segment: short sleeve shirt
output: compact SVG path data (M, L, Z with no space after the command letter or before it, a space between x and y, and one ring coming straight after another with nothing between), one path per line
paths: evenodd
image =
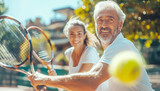
M135 52L140 55L138 51L132 42L123 37L122 33L120 33L112 43L105 49L103 54L100 60L100 62L107 63L105 64L110 64L111 61L114 56L119 53L124 51L128 51L131 50ZM113 81L112 78L112 76L108 81L108 90L104 90L107 91L154 91L151 86L151 82L150 84L149 79L147 73L145 69L143 69L143 72L141 77L140 80L136 86L130 87L125 86L121 84L119 84Z
M72 47L68 49L65 51L65 55L67 59L68 61L69 59L69 74L76 73L78 73L82 65L82 64L87 63L93 63L94 66L99 60L99 57L97 51L94 47L88 46L86 46L85 50L83 52L81 57L80 58L79 64L75 67L73 65L72 53L74 49L74 47Z

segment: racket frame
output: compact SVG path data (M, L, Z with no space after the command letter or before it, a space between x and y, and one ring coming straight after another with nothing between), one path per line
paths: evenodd
M31 50L34 52L32 53L37 60L41 63L45 65L48 69L49 70L53 70L54 69L53 66L54 54L53 47L52 43L50 39L45 33L42 29L36 26L31 26L27 28L28 34L30 30L31 31L36 30L42 33L47 40L50 46L51 52L51 59L48 60L51 60L47 62L51 62L51 67L49 67L49 66L46 61L45 61L38 56L34 50L35 49ZM32 39L32 38L31 37L31 39Z
M33 74L35 72L32 60L32 43L30 35L26 29L24 26L23 28L23 26L19 21L14 18L10 16L0 16L0 19L7 19L12 20L18 24L18 26L19 24L22 29L22 31L23 29L26 34L27 39L26 40L28 39L30 50L30 52L27 58L21 63L17 65L12 66L6 65L2 63L0 63L0 66L4 68L13 70L23 73L27 75L28 75L32 74L22 69L17 69L24 64L25 62L26 64L26 61L30 59L30 64L32 72Z

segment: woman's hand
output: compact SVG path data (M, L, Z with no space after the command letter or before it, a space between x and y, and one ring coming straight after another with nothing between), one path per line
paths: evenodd
M52 70L48 70L49 77L50 76L57 76L57 74L55 70L53 68Z

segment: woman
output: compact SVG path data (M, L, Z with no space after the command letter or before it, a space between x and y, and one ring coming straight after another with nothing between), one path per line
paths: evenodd
M95 48L90 46L95 44L93 43L95 42L92 42L88 35L89 35L89 32L88 32L84 23L76 18L71 18L66 25L63 31L66 36L69 40L72 47L67 49L65 52L65 57L66 55L67 60L69 60L69 74L80 72L86 72L90 70L94 65L95 64L99 61L99 57L97 52ZM90 36L91 38L91 33ZM94 38L93 36L92 39Z

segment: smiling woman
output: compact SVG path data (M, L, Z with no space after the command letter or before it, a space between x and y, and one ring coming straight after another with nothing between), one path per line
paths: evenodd
M66 25L64 29L64 33L69 40L71 45L72 45L72 47L66 50L65 53L66 58L69 60L69 74L81 72L86 72L90 70L94 65L95 64L98 62L99 58L98 54L95 48L90 46L94 46L94 42L91 40L90 39L88 33L89 35L89 31L87 31L85 24L81 21L77 19L77 17L75 18L71 18Z

